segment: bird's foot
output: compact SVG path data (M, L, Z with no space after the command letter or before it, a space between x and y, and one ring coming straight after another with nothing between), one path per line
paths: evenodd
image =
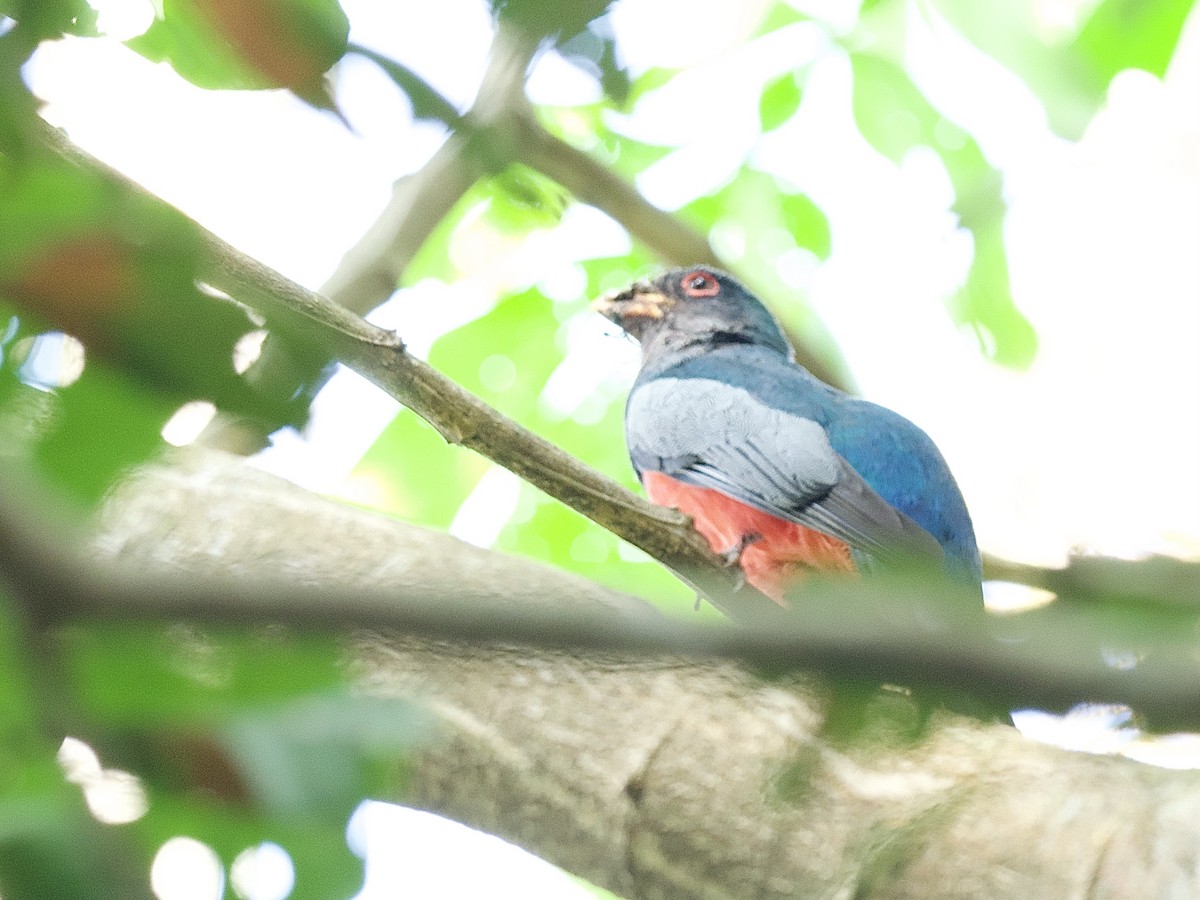
M745 574L740 565L741 557L747 548L763 539L763 535L756 532L751 532L742 536L735 545L718 554L723 560L726 566L735 569L735 583L733 589L735 593L741 590L746 584Z
M726 566L731 567L739 565L742 555L747 548L763 539L763 534L756 532L749 532L741 537L739 541L733 546L718 554L724 561Z

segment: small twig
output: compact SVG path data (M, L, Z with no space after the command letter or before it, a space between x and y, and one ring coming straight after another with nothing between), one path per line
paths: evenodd
M669 264L683 266L698 264L725 269L732 268L713 249L705 237L670 213L655 207L643 198L634 185L587 154L550 133L530 115L522 115L519 120L524 150L523 162L559 183L581 201L599 209L618 221L638 240Z
M1200 608L1200 564L1163 556L1131 561L1102 557L1079 556L1071 558L1065 567L1051 568L1032 565L984 555L984 575L986 579L1013 582L1049 591L1068 601L1091 602L1124 602L1144 606L1152 605L1166 608L1191 607Z
M321 294L357 313L366 314L388 299L396 290L405 271L434 230L484 173L476 155L471 152L469 139L461 134L452 134L418 172L395 181L391 201L359 241L344 254L343 259L321 288Z
M435 229L480 177L509 163L516 149L511 142L483 141L473 139L481 130L501 127L508 109L523 100L525 74L537 46L506 28L497 29L478 97L469 113L462 116L446 98L405 67L365 48L355 47L353 51L372 61L394 77L402 74L406 91L418 90L424 114L439 118L452 132L443 145L418 172L400 178L394 186L392 199L369 230L344 256L338 267L319 291L323 296L362 315L372 310L395 292L407 267Z

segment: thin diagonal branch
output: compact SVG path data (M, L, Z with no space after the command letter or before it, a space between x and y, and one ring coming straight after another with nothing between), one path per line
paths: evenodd
M282 276L223 241L197 223L193 223L207 252L198 278L261 313L271 327L307 353L327 353L361 374L430 423L448 442L470 448L514 473L659 560L735 620L750 621L781 615L779 607L740 580L740 573L715 556L684 515L649 503L498 412L422 361L409 354L396 334L376 327L346 309ZM163 201L70 143L60 132L46 125L38 129L44 144L73 162L95 168L155 204Z

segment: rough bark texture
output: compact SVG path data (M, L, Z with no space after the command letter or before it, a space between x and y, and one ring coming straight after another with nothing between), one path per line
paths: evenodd
M916 743L899 737L888 716L871 719L852 744L832 742L821 730L830 709L830 689L815 678L766 683L736 666L661 659L621 659L366 636L355 640L353 674L368 692L419 698L441 725L440 739L420 754L408 796L390 798L436 811L513 840L545 858L628 897L701 898L851 897L856 898L1192 898L1200 896L1200 773L1168 772L1122 759L1074 754L1031 743L1010 728L941 714ZM622 614L641 615L635 601L539 565L470 548L450 538L332 503L220 457L183 454L173 467L144 471L113 494L95 544L101 555L140 564L227 575L288 573L307 584L439 583L454 579L481 602L602 604Z

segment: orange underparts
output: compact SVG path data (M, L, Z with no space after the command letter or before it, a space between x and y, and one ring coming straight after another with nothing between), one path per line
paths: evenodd
M809 571L856 572L848 543L756 509L713 489L687 485L660 472L644 472L643 481L648 496L655 504L676 508L693 518L695 529L704 536L715 553L724 554L738 547L755 534L761 537L744 545L739 561L747 582L785 607L785 594Z

